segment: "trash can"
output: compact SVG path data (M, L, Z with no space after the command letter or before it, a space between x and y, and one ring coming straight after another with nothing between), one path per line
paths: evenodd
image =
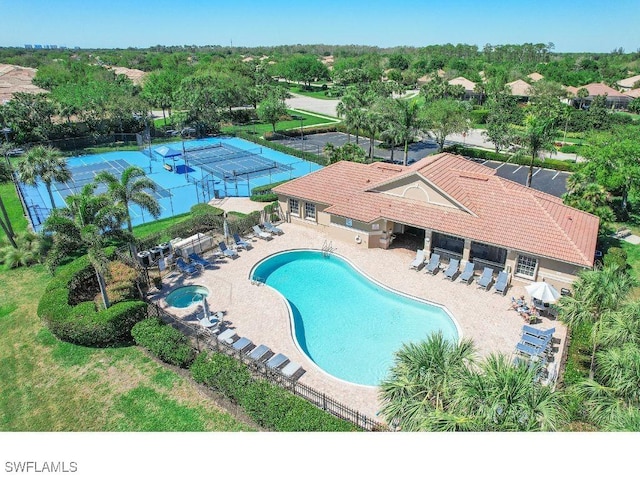
M151 264L151 255L149 251L141 251L136 254L141 265L145 267L149 267Z

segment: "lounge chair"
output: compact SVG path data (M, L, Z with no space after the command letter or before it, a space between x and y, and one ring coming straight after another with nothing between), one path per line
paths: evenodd
M522 354L533 357L534 356L540 356L544 352L544 348L536 347L527 344L521 343L516 344L516 353Z
M212 315L208 317L199 318L199 324L204 327L206 328L219 327L220 323L219 319L216 316Z
M199 270L196 266L196 265L186 263L183 258L179 257L178 257L176 261L176 265L179 270L183 273L187 274L188 275L193 275L198 274Z
M531 345L537 348L541 348L546 349L549 344L550 338L542 338L530 335L526 333L522 335L520 343Z
M236 330L234 329L227 329L220 333L217 337L217 339L222 342L224 342L230 344L234 343L234 340L237 335L236 334Z
M253 349L248 355L249 358L256 361L261 361L274 355L270 348L262 344Z
M280 235L284 233L280 228L276 227L268 221L264 221L263 224L266 231L273 234Z
M455 276L459 271L459 260L457 259L451 259L449 265L445 271L444 272L444 278L453 281Z
M522 330L524 334L528 334L532 336L535 336L539 338L551 338L555 332L555 327L545 330L541 330L531 326L527 325L523 325Z
M251 244L240 237L238 233L233 233L233 237L235 244L238 249L244 248L246 250L252 248Z
M193 252L188 255L191 260L197 265L199 265L203 267L204 268L211 267L215 266L212 263L198 255L197 253Z
M493 276L494 270L489 267L485 267L481 276L477 281L478 288L484 288L485 290L489 290L492 284L493 280Z
M425 259L425 255L424 250L420 249L418 249L416 253L416 255L410 266L413 269L419 270L422 266L424 263Z
M238 351L243 353L253 348L254 344L248 338L244 337L242 337L236 341L232 344L232 348L233 348Z
M272 239L272 235L269 233L262 230L259 225L256 225L252 227L254 232L258 237L263 239L268 240Z
M499 293L504 296L508 287L509 279L509 274L505 271L500 271L497 278L494 288L494 293Z
M233 258L238 257L238 254L236 250L230 249L226 246L225 242L220 242L219 245L220 250L225 257Z
M269 368L272 369L278 369L282 367L285 363L289 361L288 357L280 353L279 353L268 360L265 365Z
M430 258L429 262L425 268L426 273L430 273L433 275L435 275L440 267L440 255L436 253L433 253Z
M474 263L470 262L467 262L463 271L459 276L459 280L468 284L472 281L475 274L474 269L475 268Z
M289 378L295 377L299 377L300 372L304 373L304 371L300 365L294 362L290 362L284 366L281 371L281 373L285 376Z

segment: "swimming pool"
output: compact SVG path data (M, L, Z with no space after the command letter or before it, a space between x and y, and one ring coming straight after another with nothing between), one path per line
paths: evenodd
M267 257L255 266L250 277L272 287L284 296L290 307L294 337L301 350L317 365L327 373L342 380L368 386L377 386L384 379L393 363L395 353L405 343L421 341L433 332L441 331L446 339L456 343L460 336L456 323L444 308L391 290L368 278L343 258L334 254L327 256L317 250L293 250Z
M168 305L177 308L187 308L201 301L208 296L209 291L206 287L198 285L192 285L190 286L186 286L175 289L168 294L165 300Z

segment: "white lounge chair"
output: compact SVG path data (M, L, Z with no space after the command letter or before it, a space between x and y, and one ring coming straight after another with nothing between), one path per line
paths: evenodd
M425 259L425 255L424 250L420 249L418 249L416 253L416 255L410 266L412 269L419 270L422 266L424 263Z
M494 288L494 293L499 293L504 296L508 287L509 279L509 274L505 271L501 271L498 275Z
M280 228L276 227L268 221L264 221L263 224L265 228L268 232L273 234L280 235L284 233Z
M296 376L300 376L300 371L304 372L301 366L301 365L298 364L294 362L290 362L284 366L281 371L281 373L285 376L289 378Z
M278 369L282 367L285 363L289 361L288 357L280 353L279 353L268 360L265 365L269 368L274 369Z
M493 281L493 276L494 270L489 267L485 267L481 276L477 281L478 288L484 288L485 290L489 290Z
M468 284L472 281L475 274L474 271L474 267L475 269L474 263L470 262L467 262L463 271L459 277L460 281Z
M262 344L253 349L248 355L249 358L256 361L261 361L273 355L273 353L270 348Z
M235 244L238 249L244 248L246 250L251 249L252 247L250 243L244 240L240 237L238 233L233 233L233 237Z
M248 338L244 337L243 337L236 341L232 344L232 348L240 352L245 352L253 348L254 344Z
M426 273L431 273L433 276L437 272L440 267L440 255L436 253L433 253L430 258L429 262L425 268Z
M252 227L254 232L258 237L267 240L271 240L273 236L269 233L264 231L257 225L256 225Z
M222 342L224 342L230 344L234 343L234 340L237 335L236 334L236 330L234 329L227 329L220 333L217 337L217 339Z
M451 259L449 265L445 271L444 272L444 278L449 280L452 281L459 270L459 260L457 259Z

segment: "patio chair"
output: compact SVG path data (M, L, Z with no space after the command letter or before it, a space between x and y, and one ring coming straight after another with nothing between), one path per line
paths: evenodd
M193 252L188 255L188 256L194 263L194 264L202 266L204 268L210 267L214 267L214 264L203 258L199 255L197 253Z
M258 237L267 240L271 240L273 236L269 233L262 230L259 225L256 225L252 227L254 232Z
M494 270L489 267L485 267L481 276L477 281L478 288L484 288L485 290L489 290L492 284L493 280L493 276Z
M451 260L448 267L447 268L444 272L444 278L453 281L455 276L458 274L459 270L459 260L457 259L451 259Z
M275 355L268 360L265 364L267 368L274 369L280 369L285 363L289 361L288 357L280 353L276 355Z
M463 271L460 275L459 278L460 281L465 283L470 284L475 274L474 269L475 268L474 263L470 262L467 262Z
M539 356L544 352L544 348L536 347L527 344L521 343L516 344L516 353L521 354L532 357Z
M198 274L199 270L195 265L186 263L183 258L179 257L178 257L176 261L176 265L180 272L184 273L188 275L193 275Z
M217 337L217 339L222 342L230 344L234 343L235 337L237 337L235 329L227 329L220 333Z
M422 266L424 263L425 259L425 255L424 250L420 249L418 249L416 253L415 259L411 262L410 266L412 269L419 270Z
M244 240L240 237L238 233L233 233L233 237L235 244L238 249L244 248L246 250L252 248L252 245L248 242Z
M262 361L274 355L270 348L262 344L253 349L248 355L248 357L255 361Z
M537 328L527 325L523 325L522 330L523 334L528 334L540 338L551 338L555 332L555 327L545 330L541 330Z
M273 234L280 235L284 233L280 228L276 227L268 221L264 221L263 224L266 231Z
M290 362L282 368L281 373L285 376L289 378L299 378L304 372L301 366L295 362Z
M238 254L236 250L230 249L226 246L225 242L220 242L219 245L220 250L225 257L233 258L238 257Z
M232 344L232 348L237 351L243 353L247 351L252 349L255 345L248 338L244 337L242 337L236 341Z
M496 280L494 289L494 293L499 293L504 296L508 287L509 281L509 274L505 271L500 271Z
M550 337L546 338L542 338L533 336L526 333L524 333L521 338L521 343L534 346L534 347L539 348L546 349L549 345Z
M425 268L426 273L430 273L434 276L440 267L440 255L436 253L433 253L430 258L429 262Z

